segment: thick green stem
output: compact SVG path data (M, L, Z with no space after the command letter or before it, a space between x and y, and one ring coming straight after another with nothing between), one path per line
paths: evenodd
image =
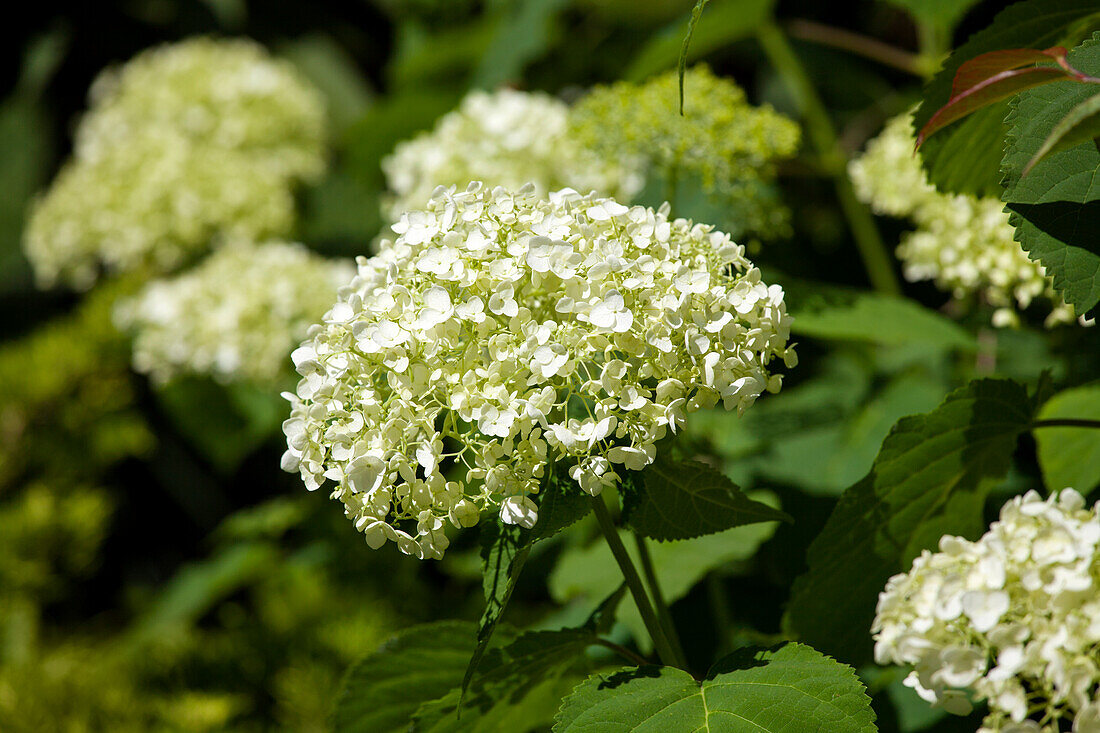
M635 539L645 579L654 602L655 610L664 632L676 656L676 665L686 670L687 664L686 659L680 639L674 625L669 607L659 585L654 565L644 537L635 532Z
M1088 419L1064 418L1053 418L1034 421L1031 425L1031 429L1050 427L1072 427L1100 429L1100 420Z
M716 626L719 633L719 639L717 647L717 654L719 658L732 651L730 641L733 622L732 616L722 580L715 572L707 574L706 582L708 594Z
M897 295L901 289L893 268L892 260L879 234L870 210L857 199L847 172L847 158L840 145L836 131L825 107L784 34L774 23L766 23L758 29L756 36L770 62L776 69L801 105L810 139L824 166L833 179L837 196L871 283L880 292Z
M603 498L597 496L592 498L593 509L601 530L622 573L645 625L651 637L662 664L675 667L676 656L664 633L652 607L640 577L619 535Z

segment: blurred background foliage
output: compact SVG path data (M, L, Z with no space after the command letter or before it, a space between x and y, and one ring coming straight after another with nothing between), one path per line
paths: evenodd
M363 255L381 230L382 160L398 142L428 128L469 90L507 85L577 99L591 84L642 80L675 67L691 3L686 0L371 0L306 3L270 0L123 0L90 4L30 4L6 22L0 110L0 523L0 729L7 731L184 730L324 730L346 666L403 627L442 618L477 619L482 601L475 539L463 534L444 562L415 562L393 550L371 551L333 505L278 468L284 403L268 390L190 377L157 389L131 371L128 342L111 325L110 306L141 279L119 278L81 298L63 290L37 291L19 243L27 205L60 168L95 74L153 45L201 34L249 36L295 64L327 96L332 160L325 178L300 192L297 238L326 255ZM778 165L779 194L792 213L789 236L754 247L753 259L786 287L795 313L800 362L779 396L766 398L743 419L718 411L689 420L689 447L795 517L793 526L758 525L661 547L654 558L681 628L699 630L683 639L689 656L700 669L738 644L775 636L791 582L805 567L805 550L844 489L866 473L886 433L900 416L932 409L949 390L975 376L997 374L1032 381L1047 369L1061 387L1079 385L1098 372L1097 329L1041 329L1041 314L1008 331L989 328L989 311L953 313L945 295L927 283L905 285L906 303L867 294L868 281L831 187L836 163L806 141L797 157ZM742 85L753 104L767 103L796 120L808 111L762 53L753 31L761 18L778 18L835 125L843 153L852 154L892 116L911 107L942 52L991 20L1000 2L848 2L713 0L698 29L689 55ZM513 625L545 629L578 622L614 587L613 570L587 522L543 545L530 561L508 615ZM924 707L889 671L867 671L883 731L974 730L975 720L945 719ZM674 213L708 220L723 215L687 182L680 189ZM1032 452L1022 451L1009 484L990 502L1040 483ZM627 644L638 618L627 608L611 637ZM878 227L891 250L906 224L879 217ZM813 315L824 303L849 309L843 322ZM860 34L862 50L853 54L839 29Z

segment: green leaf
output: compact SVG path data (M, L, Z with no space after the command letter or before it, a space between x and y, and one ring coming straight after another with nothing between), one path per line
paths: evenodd
M612 675L593 675L563 701L554 729L554 733L602 733L609 730L638 731L722 731L726 733L793 733L812 730L821 733L859 733L876 731L869 697L853 670L804 645L789 643L768 649L754 648L743 649L719 661L702 681L694 680L687 672L671 667L625 668Z
M1100 188L1096 184L1096 172L1100 167L1100 151L1091 141L1049 156L1023 177L1023 169L1038 152L1054 127L1073 109L1095 93L1096 87L1091 84L1057 84L1030 90L1013 99L1012 112L1007 121L1011 127L1003 161L1005 191L1003 195L1017 239L1032 258L1041 262L1053 278L1054 286L1079 313L1088 313L1100 300L1100 242L1097 237L1100 226ZM1086 74L1100 75L1100 33L1093 39L1072 50L1067 59Z
M866 342L888 345L918 343L943 349L976 350L975 338L955 322L906 298L781 277L789 312L793 316L792 333L817 339Z
M788 515L765 504L751 500L727 477L709 465L695 461L679 461L660 455L632 482L633 490L623 492L623 518L626 523L645 537L661 541L690 539L744 525L777 520L792 521Z
M729 44L751 36L757 28L769 19L774 5L774 0L743 0L737 3L723 2L710 6L701 26L696 19L685 63L693 61ZM677 66L684 46L684 26L682 20L669 25L654 35L641 49L630 63L623 75L625 81L640 82L655 74Z
M474 676L513 591L532 544L531 532L515 525L506 525L499 518L483 523L481 537L483 566L482 577L486 606L478 626L477 643L462 680L462 691L465 692Z
M870 629L877 597L890 576L904 569L921 550L934 547L943 534L978 535L983 528L982 509L986 493L1007 475L1019 434L1028 429L1034 408L1023 386L1011 381L987 379L973 382L949 395L941 405L930 413L902 418L885 439L869 476L847 490L807 553L808 570L795 581L785 623L802 640L857 666L871 657Z
M1038 451L1038 457L1045 485L1051 491L1071 487L1086 495L1100 484L1100 430L1091 428L1061 427L1045 427L1034 430ZM1100 414L1100 383L1095 383L1062 391L1050 398L1040 409L1037 416L1039 420L1066 418L1096 419Z
M532 542L548 538L577 522L589 513L592 508L590 498L568 474L568 469L564 463L555 463L548 471L536 499L538 504L538 520L532 531Z
M769 522L747 525L689 540L654 543L649 548L659 584L667 601L671 603L681 598L711 570L752 557L758 548L774 534L778 523ZM588 545L570 547L563 552L550 574L548 584L551 596L560 603L566 603L582 597L594 605L604 599L622 584L622 574L605 541L600 537ZM632 598L626 597L618 607L617 618L629 628L640 647L648 649L649 637ZM628 531L622 530L620 535L635 565L639 566L636 544ZM748 494L752 500L778 505L775 496L767 492L756 491Z
M485 718L497 720L507 714L506 708L518 708L527 715L526 728L534 727L533 711L528 697L533 694L539 696L544 683L558 679L577 669L587 667L584 652L595 640L593 632L583 629L527 632L505 647L493 649L486 654L481 670L473 679L459 709L462 692L457 687L438 699L421 705L414 717L413 730L422 731L513 730L514 728L488 727ZM545 716L548 723L560 697L554 699ZM572 674L573 682L586 671Z
M1074 107L1057 123L1039 149L1024 168L1023 175L1026 176L1034 166L1048 155L1068 149L1077 145L1100 137L1100 93L1097 93Z
M475 71L472 86L491 90L505 83L514 83L522 80L522 73L527 64L536 59L547 50L557 32L556 25L557 17L568 4L568 0L523 0L502 4L506 15L481 59Z
M355 59L331 37L320 33L313 33L296 39L280 47L281 54L293 62L306 77L321 91L325 98L327 115L332 129L341 132L365 113L371 101L372 92L356 65Z
M22 250L22 232L28 204L35 193L45 180L52 150L49 121L40 105L25 98L15 97L0 103L0 186L5 194L0 199L0 293L15 290L30 290L33 286L32 271Z
M387 642L377 651L368 655L350 667L344 679L335 706L333 724L335 733L394 733L407 731L412 717L423 703L442 697L460 684L469 658L475 647L475 625L464 621L444 621L409 628Z
M134 625L128 641L137 648L194 623L217 603L254 579L270 573L278 555L271 544L264 542L243 542L219 551L206 560L185 565L158 595L150 607Z
M277 432L287 413L285 401L269 390L246 384L221 385L210 379L202 377L181 377L159 388L156 392L157 399L174 425L201 454L222 474L232 473L247 456Z
M948 58L924 91L922 103L914 115L914 129L921 129L936 111L949 101L956 72L966 62L986 52L1016 48L1045 48L1057 45L1073 46L1089 16L1100 15L1095 0L1028 0L1010 6L997 15L989 26L973 35ZM1003 100L972 114L926 141L919 151L933 184L942 191L994 196L1001 195L999 164L1004 148L1006 129L1003 122L1008 110L1008 100Z
M970 8L977 4L980 0L886 0L889 4L904 8L920 21L949 30L963 17Z
M412 137L417 133L430 127L438 117L453 108L460 98L460 92L450 88L428 88L421 87L407 89L391 96L378 99L363 116L346 131L344 143L348 158L348 168L366 185L377 188L384 185L380 164L382 159L391 152L398 142Z

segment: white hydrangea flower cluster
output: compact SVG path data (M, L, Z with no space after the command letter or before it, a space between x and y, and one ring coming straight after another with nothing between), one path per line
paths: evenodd
M997 309L992 318L996 327L1018 324L1017 308L1025 309L1038 297L1051 302L1052 310L1047 319L1047 326L1074 321L1074 312L1055 291L1041 264L1031 259L1014 238L1014 231L999 199L941 193L931 184L914 151L915 143L911 113L890 119L882 133L868 144L865 154L852 160L848 169L858 195L879 214L912 218L918 228L904 236L897 250L909 281L931 280L961 301L977 293Z
M91 107L77 130L73 156L45 196L34 205L23 244L42 286L62 281L79 288L91 287L102 268L115 273L147 267L164 272L215 243L219 236L256 240L288 233L294 218L293 186L298 180L317 176L324 167L324 113L322 97L289 64L272 59L263 48L249 41L198 38L145 51L120 69L104 71L91 88Z
M996 523L976 542L945 535L936 554L926 551L914 561L911 571L891 577L879 600L873 628L876 662L913 666L906 682L924 699L957 714L968 714L971 708L967 693L977 700L987 700L990 711L979 733L1058 733L1060 720L1072 720L1075 733L1100 733L1100 505L1087 509L1080 493L1067 488L1045 501L1034 491L1006 502Z
M133 332L133 368L163 383L183 373L208 374L223 382L243 380L270 384L287 371L291 351L305 336L308 329L330 306L339 288L354 278L355 269L351 262L328 260L295 243L271 242L258 245L238 242L225 246L179 277L151 281L139 294L116 305L115 320L121 329Z
M283 469L299 472L310 491L328 479L337 482L332 494L375 549L389 540L417 558L439 558L448 545L445 525L474 526L482 511L495 510L504 522L530 527L537 521L536 495L549 462L562 460L582 489L594 495L617 482L622 470L641 470L655 458L655 442L683 425L686 414L722 402L727 409L745 410L764 391L778 391L782 379L767 370L773 357L794 365L782 288L768 285L727 234L656 211L566 189L538 198L529 186L515 193L474 183L463 190L438 188L425 210L405 213L393 227L399 236L371 259L359 259L359 274L292 357L301 376L284 429L288 439Z
M639 168L599 157L579 146L568 133L569 108L564 102L544 93L502 89L495 92L473 91L464 98L457 109L441 117L433 129L399 145L381 164L391 193L382 206L388 221L396 221L402 213L423 208L438 185L464 186L474 180L515 190L531 182L539 195L565 187L594 192L628 201L644 184Z

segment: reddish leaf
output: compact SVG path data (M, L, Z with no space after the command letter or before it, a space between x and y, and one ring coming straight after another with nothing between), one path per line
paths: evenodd
M978 56L961 65L955 75L952 86L952 95L948 102L935 113L921 129L917 137L917 147L930 135L974 111L1024 90L1054 81L1068 80L1096 83L1100 81L1084 74L1069 66L1065 58L1066 50L1062 47L1052 47L1046 50L1028 49L1012 49L989 52ZM1058 63L1057 67L1040 67L1020 68L1028 65L1052 60Z
M1045 50L1029 49L1013 49L994 51L979 55L961 65L957 71L952 83L952 98L988 79L1002 72L1037 63L1065 58L1066 52L1065 47L1053 47Z

